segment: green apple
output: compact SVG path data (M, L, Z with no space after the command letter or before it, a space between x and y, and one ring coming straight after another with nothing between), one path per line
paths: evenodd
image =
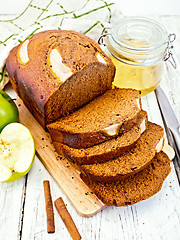
M4 127L8 124L14 122L18 122L19 114L18 115L18 110L16 105L9 95L8 94L1 90L0 91L0 133Z
M3 129L0 135L0 182L9 182L14 181L20 178L26 174L27 174L31 167L34 159L35 153L35 146L33 138L29 130L23 125L19 123L10 123Z

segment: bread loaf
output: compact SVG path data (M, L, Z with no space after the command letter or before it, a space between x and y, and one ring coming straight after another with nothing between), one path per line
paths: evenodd
M112 138L123 132L127 131L137 123L138 119L138 114L141 109L141 104L139 91L131 89L113 89L107 91L103 94L75 112L66 117L64 117L56 121L51 124L47 125L47 127L51 135L52 140L55 142L59 142L67 145L73 148L84 148L89 147Z
M162 151L157 153L150 164L144 169L133 176L128 177L121 181L110 183L102 183L96 182L98 183L92 181L87 177L81 174L83 180L98 197L103 203L107 205L124 206L131 205L143 200L150 198L160 190L165 179L171 171L170 161L167 155Z
M115 72L115 67L110 58L107 57L95 41L82 34L73 31L55 30L46 31L35 34L31 37L12 49L6 61L6 66L10 79L12 85L14 89L23 101L30 111L43 127L47 124L77 109L112 87L112 83Z

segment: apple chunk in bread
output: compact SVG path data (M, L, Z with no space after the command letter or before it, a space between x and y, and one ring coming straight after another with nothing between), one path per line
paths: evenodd
M70 68L64 64L63 64L61 55L60 54L57 49L52 49L49 55L48 61L49 65L50 68L55 77L59 79L59 80L63 82L69 77L73 74Z
M18 53L17 54L18 60L20 63L24 65L28 63L29 62L28 49L29 39L27 39L23 42L22 42L18 49Z
M0 135L0 182L9 182L14 181L20 178L26 174L27 174L31 167L34 159L35 153L35 147L33 138L29 130L23 125L19 123L11 123L6 126L2 131Z

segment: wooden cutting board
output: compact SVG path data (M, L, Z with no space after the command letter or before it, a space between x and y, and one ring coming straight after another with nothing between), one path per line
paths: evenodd
M47 169L52 176L56 181L67 196L80 215L87 217L91 216L95 214L105 207L105 206L95 195L91 193L91 191L87 185L81 180L79 172L63 157L62 157L56 153L49 134L43 129L28 110L23 103L21 99L18 99L16 102L19 112L19 122L23 124L30 130L35 142L36 153L41 161Z

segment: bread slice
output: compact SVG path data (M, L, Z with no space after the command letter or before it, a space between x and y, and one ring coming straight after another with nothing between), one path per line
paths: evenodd
M149 198L161 190L162 185L165 179L171 171L170 161L167 155L162 151L157 153L148 167L139 172L133 176L130 176L125 179L124 180L112 183L100 183L92 182L86 175L80 174L83 180L98 197L103 203L107 205L124 206L131 205L141 201Z
M89 147L109 139L119 134L129 130L133 126L138 122L137 114L140 112L141 108L140 96L139 91L130 89L112 89L114 90L109 90L102 95L98 97L91 102L75 112L66 117L62 118L51 124L47 125L49 131L54 142L59 142L67 145L73 148L84 148Z
M31 37L12 49L6 61L6 66L10 79L12 85L14 89L22 99L26 106L43 127L47 124L61 117L66 115L82 106L107 90L112 88L112 82L114 78L115 68L111 60L101 49L97 42L82 34L74 31L58 30L50 30L35 34Z
M79 149L72 148L64 144L57 142L53 142L54 145L57 152L72 161L79 165L84 164L91 164L104 162L111 159L119 157L121 154L130 149L134 146L140 137L142 132L144 132L146 128L147 120L147 113L144 111L142 109L138 115L138 120L137 125L133 126L129 131L109 140L93 146L92 147Z
M133 175L141 170L147 166L152 160L155 155L155 153L161 151L163 147L164 139L164 131L162 127L153 123L148 122L147 128L145 132L141 136L138 141L136 145L128 151L126 152L118 158L102 163L93 164L89 165L81 165L80 167L86 174L90 178L94 181L105 182L113 182L121 180L128 176Z

